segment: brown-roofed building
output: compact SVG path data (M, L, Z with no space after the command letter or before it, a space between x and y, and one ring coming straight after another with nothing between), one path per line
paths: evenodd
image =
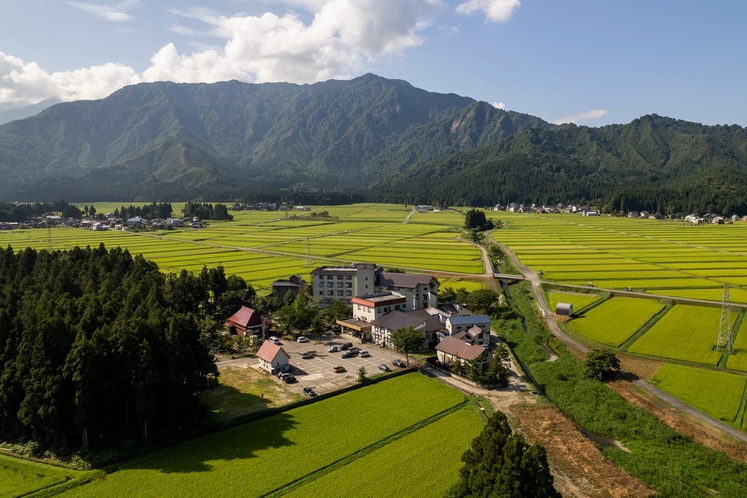
M490 353L488 348L469 344L455 337L445 337L436 347L438 361L444 364L452 364L457 361L464 363L474 360L478 358L482 358L482 364L484 368L490 361Z
M372 341L385 347L392 347L391 338L392 332L400 328L411 327L422 332L424 339L422 349L426 349L428 345L426 330L426 324L428 319L412 314L412 312L392 311L386 315L371 322L372 326Z
M273 375L290 370L290 356L284 351L282 347L270 341L264 341L257 354L260 368L269 372Z
M235 330L235 333L241 336L254 333L261 333L263 325L262 318L255 310L246 306L242 306L240 310L239 310L227 320L226 324L229 328L229 330Z
M272 295L280 299L283 299L287 293L292 292L295 296L304 295L306 292L307 283L300 275L296 274L286 279L279 279L273 282L272 283Z
M397 292L406 296L410 305L411 309L424 309L430 307L437 307L438 303L439 281L431 275L425 274L415 274L383 272L378 275L376 281L376 287L377 291L383 291L387 290Z

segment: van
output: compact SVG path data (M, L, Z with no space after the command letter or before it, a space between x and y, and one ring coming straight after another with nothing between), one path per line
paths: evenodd
M358 352L359 357L363 358L370 357L370 355L368 351L366 350L362 350Z
M348 343L343 343L339 346L339 350L342 351L348 350L349 349L353 347L353 344L350 342L346 342Z
M300 357L303 359L308 359L312 358L312 354L308 352L305 351L300 353Z

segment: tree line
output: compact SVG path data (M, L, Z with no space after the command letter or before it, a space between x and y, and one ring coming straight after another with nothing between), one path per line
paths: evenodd
M108 250L103 246L52 252L27 249L15 253L12 248L0 249L0 429L3 440L30 443L35 447L62 450L84 447L107 448L127 438L142 439L165 428L175 428L204 416L199 394L217 383L218 371L204 339L204 330L236 309L248 287L241 277L226 277L221 267L192 274L185 271L164 276L155 264L119 248Z
M38 202L32 204L28 203L16 203L0 202L0 222L21 222L29 218L41 217L53 213L59 213L64 218L69 218L80 219L84 213L77 207L70 204L64 200L61 201L40 203Z
M233 220L233 216L229 213L225 205L219 203L214 205L209 203L187 202L182 210L185 217L197 217L203 220Z
M112 213L117 218L127 218L140 217L149 219L156 218L168 218L172 216L173 209L170 202L151 202L153 203L140 206L128 205L130 206L123 206Z

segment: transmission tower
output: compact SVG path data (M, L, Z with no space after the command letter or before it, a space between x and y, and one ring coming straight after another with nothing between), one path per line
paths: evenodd
M727 354L730 354L732 346L731 328L730 309L730 296L728 283L724 283L724 290L720 323L717 345L719 347L727 347Z
M311 264L311 255L310 238L306 238L306 255L305 266L310 268Z

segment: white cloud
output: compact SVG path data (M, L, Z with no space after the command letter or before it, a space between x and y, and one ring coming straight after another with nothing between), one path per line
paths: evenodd
M112 6L106 5L69 1L68 4L69 5L106 21L120 23L134 20L136 17L127 12L139 6L141 0L125 0Z
M442 35L447 36L454 36L460 33L461 26L459 24L455 25L440 25L438 28Z
M279 81L310 83L331 78L346 78L362 72L378 58L390 55L399 55L409 48L422 44L421 31L432 25L445 8L444 0L285 0L290 4L308 9L314 16L306 21L293 11L287 11L279 15L270 12L257 16L239 14L229 17L206 8L171 9L172 14L203 23L206 29L200 30L174 23L169 30L188 36L207 35L224 40L220 46L198 45L189 52L180 51L174 43L168 43L155 52L145 70L139 73L130 67L115 63L49 74L33 62L27 63L14 57L0 53L0 103L31 103L55 96L65 101L102 98L123 86L144 81L211 82L233 79L258 82ZM125 13L138 5L138 1L130 0L105 9L109 12ZM116 15L95 11L108 20L118 20ZM95 5L70 2L78 7Z
M494 101L491 105L495 108L503 110L505 109L505 103L501 102Z
M592 111L581 112L571 115L560 118L554 119L551 122L554 124L573 123L577 123L590 120L598 119L608 114L608 110L602 109L590 110Z
M469 0L460 4L456 7L456 11L462 14L469 15L476 11L483 12L487 20L495 22L506 22L511 18L515 10L520 7L520 0Z

